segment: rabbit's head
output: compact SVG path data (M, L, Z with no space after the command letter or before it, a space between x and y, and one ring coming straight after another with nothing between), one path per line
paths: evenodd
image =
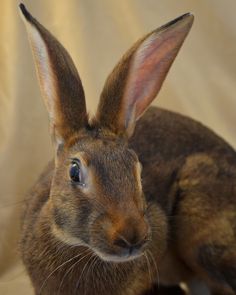
M142 190L141 173L141 165L135 152L128 147L128 141L135 127L135 123L145 111L160 89L163 81L192 24L193 18L190 14L184 15L162 27L152 32L136 43L124 56L109 76L102 92L95 118L88 119L83 88L77 71L69 55L62 45L39 23L28 12L22 4L21 9L23 14L32 47L41 88L50 119L51 131L55 147L55 170L49 199L52 217L52 232L58 238L69 244L73 244L87 246L104 260L115 261L124 261L140 256L148 245L153 234L152 223L158 224L162 229L157 233L160 245L164 245L166 238L166 221L165 216L161 209L155 208L155 213L147 204Z

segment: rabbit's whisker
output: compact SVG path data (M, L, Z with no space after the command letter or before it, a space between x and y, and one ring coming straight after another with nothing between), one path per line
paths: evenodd
M147 250L147 254L149 254L152 260L156 271L157 279L157 285L159 289L160 283L160 278L159 273L155 259L153 256L152 252L149 250Z
M95 262L93 266L92 272L92 276L94 289L96 289L96 283L95 285L96 279L95 274L96 276L96 270L98 270L98 264L99 260L100 260L98 256L96 256Z
M63 277L61 282L59 286L57 294L60 294L60 290L63 284L64 280L66 277L70 272L71 271L75 268L75 266L90 254L90 252L87 253L81 258L72 264L72 266L68 269ZM82 252L80 256L84 254L84 253L88 251L84 250L86 251Z
M146 252L144 252L144 255L146 259L147 268L148 268L149 277L150 285L152 285L152 279L151 275L150 262L149 260Z
M78 254L67 260L54 269L44 281L39 291L39 293L40 295L46 283L51 276L57 271L65 265L67 264L78 257L79 257L83 254L81 253Z
M90 275L94 262L95 260L96 262L97 257L95 254L93 257L93 261L91 258L92 262L91 260L89 267L87 269L85 277L84 275L85 279L85 289L84 287L85 295L86 295L87 291L87 284L90 278L90 277L92 278Z
M94 265L91 265L91 278L93 286L93 289L96 289L94 282L94 269L96 269L96 267L98 259L97 255L96 254L94 261L91 263Z
M90 257L84 266L82 272L81 271L80 276L76 284L75 290L75 294L76 292L79 287L79 285L82 279L84 272L86 268L89 264L89 263L94 256L95 254L92 253L91 257Z

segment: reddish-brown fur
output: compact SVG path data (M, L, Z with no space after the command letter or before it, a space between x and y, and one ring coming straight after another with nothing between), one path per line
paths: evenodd
M205 282L214 294L235 294L236 290L236 153L226 142L201 124L184 116L154 107L148 109L135 127L135 122L146 109L160 88L167 73L191 26L193 19L191 15L185 15L149 34L131 48L109 77L103 90L96 117L88 122L82 85L71 59L66 51L53 36L36 21L21 4L21 9L26 20L43 92L50 117L56 152L55 161L50 163L30 193L30 199L24 211L21 243L22 257L37 295L67 295L72 294L95 295L142 295L157 284L171 286L183 281L191 287L196 280ZM75 159L79 162L81 174L84 178L83 187L70 180L70 171ZM168 288L158 288L158 294L181 294L180 290ZM143 54L141 60L136 52L141 50ZM135 245L138 254L133 253ZM142 173L138 164L142 163ZM145 44L151 35L151 41ZM45 73L49 81L45 81Z

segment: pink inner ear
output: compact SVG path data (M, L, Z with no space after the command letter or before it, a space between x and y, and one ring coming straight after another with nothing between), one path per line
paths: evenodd
M129 74L127 84L124 95L125 95L125 100L129 102L128 107L128 113L131 113L129 109L135 107L135 116L137 120L142 114L155 97L160 89L171 64L172 64L173 60L177 53L176 44L176 36L167 36L164 38L155 34L150 36L142 45L135 55Z
M148 106L157 95L168 72L170 67L174 60L191 26L170 27L161 31L157 31L151 34L139 47L134 55L129 72L123 97L125 121L128 123L130 119L130 115L135 111L134 118L136 120L141 116Z

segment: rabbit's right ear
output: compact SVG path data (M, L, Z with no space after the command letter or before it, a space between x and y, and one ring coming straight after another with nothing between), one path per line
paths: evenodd
M31 45L42 92L50 118L51 131L53 136L58 144L63 143L76 133L87 124L87 116L84 92L81 81L75 66L70 56L63 46L51 35L49 31L44 28L36 19L32 17L23 4L19 4L28 33Z
M167 74L171 65L172 64L192 25L193 21L193 15L189 14L185 14L147 35L136 43L124 56L108 77L101 95L96 118L100 125L111 130L115 133L121 135L131 136L134 129L135 123L140 117L158 93Z

